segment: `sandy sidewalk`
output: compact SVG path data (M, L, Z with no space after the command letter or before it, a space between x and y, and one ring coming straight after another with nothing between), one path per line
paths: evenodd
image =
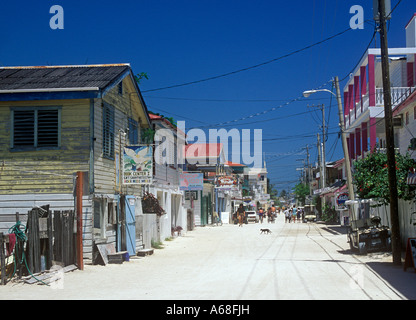
M404 272L401 268L393 267L389 264L390 256L381 254L358 257L350 253L345 234L334 232L323 225L298 223L285 224L281 215L275 224L251 224L240 227L232 225L201 227L173 240L164 242L165 249L156 249L152 256L134 259L122 264L94 265L86 265L83 271L78 270L64 274L63 282L58 285L50 286L35 284L10 283L0 288L0 299L98 299L205 300L220 299L243 300L286 299L397 299L416 298L416 277L412 271ZM262 227L271 228L272 234L259 234Z

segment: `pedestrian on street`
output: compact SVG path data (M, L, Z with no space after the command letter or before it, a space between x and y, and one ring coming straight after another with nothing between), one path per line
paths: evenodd
M285 212L285 223L288 223L286 222L290 223L291 217L291 209L286 209Z
M269 207L267 211L268 223L272 222L273 217L272 216L272 211L270 207Z
M263 208L260 208L258 213L259 215L259 219L261 223L263 223L264 213L264 212Z
M294 205L292 209L292 216L293 222L296 222L297 212L296 206Z
M245 211L243 205L244 204L240 204L238 209L237 210L237 214L239 223L239 227L242 227L245 220Z
M298 208L297 213L297 217L298 223L301 222L301 210L302 209Z

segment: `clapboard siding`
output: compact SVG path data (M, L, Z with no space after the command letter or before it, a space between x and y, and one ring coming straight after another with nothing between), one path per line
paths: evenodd
M127 194L138 195L142 192L140 186L133 186L125 187L121 190L122 174L122 161L123 147L129 144L128 135L122 134L121 130L127 133L128 123L128 119L131 118L135 120L139 123L144 121L139 121L140 113L137 108L132 107L133 102L137 102L137 97L134 99L134 94L130 94L133 89L131 82L129 78L123 80L124 93L122 95L118 94L118 88L116 87L110 90L103 99L96 99L94 106L94 187L95 193L104 194L113 194L119 191L124 191ZM114 159L103 156L103 107L105 103L114 109ZM120 180L119 185L116 184L116 175L117 159L118 161Z
M179 175L178 170L167 165L155 163L154 165L155 167L155 179L159 182L167 184L168 183L173 186L179 186Z
M0 125L0 140L6 143L1 143L0 152L1 165L0 170L0 194L35 193L67 193L73 191L73 174L78 171L88 171L90 141L89 136L90 132L89 115L89 100L63 100L55 101L46 101L4 102L0 103L0 115L3 120ZM61 126L60 131L61 147L53 150L23 151L16 152L10 150L11 134L11 107L30 107L33 106L61 106Z

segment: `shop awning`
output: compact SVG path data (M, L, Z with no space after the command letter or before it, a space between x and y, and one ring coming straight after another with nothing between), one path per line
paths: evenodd
M347 185L344 183L346 182L341 180L336 182L324 191L321 192L320 195L322 197L326 196L327 197L333 196L340 192L341 192L346 189Z

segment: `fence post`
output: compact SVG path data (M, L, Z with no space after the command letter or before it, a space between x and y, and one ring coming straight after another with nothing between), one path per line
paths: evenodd
M84 269L83 262L83 239L82 216L82 209L83 187L83 172L79 171L77 172L76 189L76 202L77 224L77 242L76 240L77 246L77 261L78 267L81 271L82 270Z

